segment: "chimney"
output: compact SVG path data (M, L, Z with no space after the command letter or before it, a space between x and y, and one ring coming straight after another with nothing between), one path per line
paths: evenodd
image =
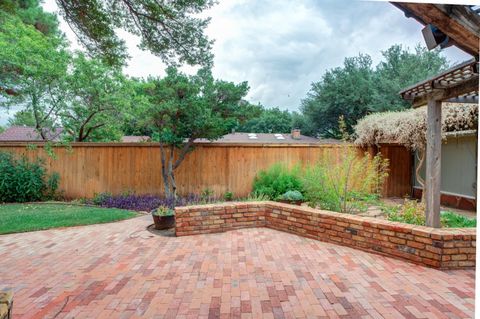
M300 139L301 133L300 129L294 129L291 131L291 135L292 139Z

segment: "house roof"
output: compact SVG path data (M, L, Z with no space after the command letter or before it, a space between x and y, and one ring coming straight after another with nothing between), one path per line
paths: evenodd
M44 141L40 135L35 128L31 127L21 126L12 126L7 128L4 132L0 134L0 141L6 142L9 141L21 142L30 141ZM51 141L59 141L61 133L63 132L63 128L57 128L53 131L47 131L47 139Z
M148 136L124 136L121 138L121 142L131 143L140 142L147 142L151 140L152 139Z
M195 143L229 144L337 144L342 142L334 139L318 139L313 137L309 137L304 135L300 135L299 138L292 138L291 134L271 133L232 133L224 135L222 138L212 141L208 141L210 140L204 138L195 140Z

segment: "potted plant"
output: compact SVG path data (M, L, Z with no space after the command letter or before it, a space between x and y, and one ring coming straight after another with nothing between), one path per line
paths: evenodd
M292 190L284 193L283 195L279 196L278 201L284 203L299 205L304 201L304 197L303 197L302 193L296 190Z
M155 227L155 229L160 230L172 228L175 224L175 217L174 210L171 208L165 206L161 206L158 208L153 210L152 212L152 216L154 221Z

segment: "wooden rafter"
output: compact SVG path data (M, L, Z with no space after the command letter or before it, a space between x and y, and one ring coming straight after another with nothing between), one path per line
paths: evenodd
M403 99L408 100L412 102L413 107L421 106L426 104L428 99L433 97L437 100L445 101L454 98L461 100L474 102L478 101L479 70L478 63L473 59L456 66L442 73L431 78L418 83L399 92Z
M438 28L451 39L456 46L473 56L478 58L480 38L480 16L467 6L457 5L418 3L392 2L393 5L404 11L407 17L412 17L424 25L431 24Z

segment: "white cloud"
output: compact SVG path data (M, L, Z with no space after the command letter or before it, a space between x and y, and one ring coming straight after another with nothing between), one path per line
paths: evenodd
M211 22L207 30L209 37L215 40L213 51L215 55L213 74L219 78L237 82L248 81L251 88L248 98L251 102L293 110L297 109L313 81L318 81L326 70L341 65L345 57L365 53L371 55L375 65L380 60L382 51L394 44L399 43L413 48L417 43L423 43L420 24L413 19L407 19L402 12L387 2L374 2L335 0L303 0L299 1L281 0L224 0L201 16L211 16ZM138 48L139 39L126 32L119 33L126 40L131 58L125 70L130 76L143 77L150 75L164 76L165 66L159 58ZM456 48L447 48L443 53L453 62L459 62L469 57ZM76 49L79 48L73 33L63 21L61 27ZM43 7L49 11L57 11L55 0L46 0ZM186 67L185 70L192 72L193 68Z

